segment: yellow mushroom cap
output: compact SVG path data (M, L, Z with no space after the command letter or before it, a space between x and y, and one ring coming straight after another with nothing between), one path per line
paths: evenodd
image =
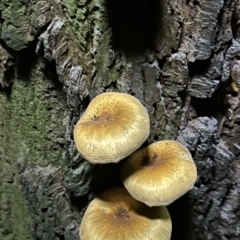
M197 170L190 153L186 147L185 147L177 141L167 140L157 142L137 151L127 158L122 169L121 176L125 187L133 198L144 203L149 206L166 206L168 205L183 195L192 188L197 178Z
M118 187L120 188L115 188L105 191L92 201L88 207L83 217L80 227L79 235L81 240L170 240L172 228L171 218L166 207L158 207L150 208L142 203L132 198L124 187Z
M85 112L76 125L74 131L74 138L76 146L81 155L91 163L116 163L128 156L142 145L149 135L150 129L150 120L147 112L139 100L129 94L113 92L107 92L99 95L92 100Z

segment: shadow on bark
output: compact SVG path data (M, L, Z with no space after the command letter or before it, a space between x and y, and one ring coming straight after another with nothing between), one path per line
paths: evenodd
M123 186L120 175L121 169L122 169L123 161L118 162L120 163L106 164L99 164L93 167L93 177L91 183L91 189L93 189L95 195L96 194L97 195L111 188Z
M172 222L172 233L171 240L187 239L190 229L188 229L190 216L189 217L191 206L190 202L189 204L189 199L188 194L185 194L185 195L171 204L167 207L171 216Z
M132 1L124 0L106 0L106 8L108 17L109 25L112 30L112 45L114 49L124 52L130 55L145 53L148 49L154 49L155 41L160 31L163 13L164 5L163 1L153 0L130 0Z

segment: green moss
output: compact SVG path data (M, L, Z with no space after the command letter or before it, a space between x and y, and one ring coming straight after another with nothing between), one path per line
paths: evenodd
M82 51L82 55L88 56L88 61L91 62L91 75L95 77L92 78L92 91L96 94L102 91L106 86L110 87L110 85L120 79L123 71L120 71L123 65L119 66L118 62L111 63L112 59L111 60L112 55L109 51L111 50L111 31L108 25L107 12L104 0L96 0L88 1L84 0L80 1L76 0L63 0L68 10L69 31L72 31L76 38L78 42L79 47Z
M125 62L125 59L121 59L121 63L117 58L114 62L114 66L113 66L111 57L110 48L111 35L110 31L106 31L105 33L101 35L101 39L98 42L98 46L97 43L95 47L97 50L95 61L96 75L93 84L94 89L100 89L103 87L109 86L113 83L115 83L120 79L121 79L123 71L121 71Z
M85 52L85 53L93 51L93 46L89 45L93 42L93 38L97 37L97 31L104 32L107 26L106 22L104 0L96 0L88 1L84 0L80 1L76 0L64 0L65 5L68 10L68 18L70 25L71 31L73 31L77 40L78 40L81 50Z
M25 48L34 38L34 36L36 33L35 29L32 26L32 20L30 16L31 12L31 9L24 4L28 4L23 1L15 0L12 1L5 1L3 2L7 5L1 5L0 3L0 9L2 9L2 16L1 16L4 21L3 20L2 31L2 39L6 42L7 46L15 50L21 50Z
M0 164L0 239L5 240L9 239L14 240L22 240L31 239L30 234L30 228L31 220L26 207L27 204L24 199L19 182L17 167L19 162L23 163L27 165L34 164L45 166L51 163L59 167L64 166L64 141L65 127L63 123L65 115L65 99L64 95L58 87L57 83L45 77L43 73L44 65L44 61L38 60L33 69L28 76L15 78L11 94L7 95L1 92L0 95Z

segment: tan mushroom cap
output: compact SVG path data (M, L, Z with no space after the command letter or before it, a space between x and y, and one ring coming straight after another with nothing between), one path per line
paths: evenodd
M150 123L148 113L138 99L128 94L113 92L107 92L99 95L92 100L85 112L75 127L74 132L74 138L76 146L81 155L91 163L116 163L126 157L139 148L148 137L150 130Z
M164 140L152 144L132 154L124 163L121 175L124 185L132 197L144 203L149 206L166 206L168 205L183 195L192 188L197 178L197 172L195 164L192 159L190 152L183 145L176 141L168 140Z
M123 187L119 187L108 190L101 194L90 203L83 217L80 227L79 235L81 240L170 240L172 228L171 218L166 207L158 207L150 208L134 199L128 193Z

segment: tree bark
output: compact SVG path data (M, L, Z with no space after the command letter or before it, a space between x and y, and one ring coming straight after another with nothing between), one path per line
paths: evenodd
M139 99L148 111L151 123L151 133L146 144L165 139L175 139L183 143L191 152L198 169L198 179L193 190L169 206L173 224L172 240L178 239L195 240L237 240L240 236L240 143L240 90L240 0L204 0L200 1L152 0L129 1L121 0L0 0L0 7L0 154L1 158L0 175L0 239L6 240L10 239L75 240L79 239L78 230L83 214L90 200L103 190L122 184L119 175L122 163L93 166L81 157L75 147L73 139L73 128L91 100L97 95L106 91L114 91L130 93Z

